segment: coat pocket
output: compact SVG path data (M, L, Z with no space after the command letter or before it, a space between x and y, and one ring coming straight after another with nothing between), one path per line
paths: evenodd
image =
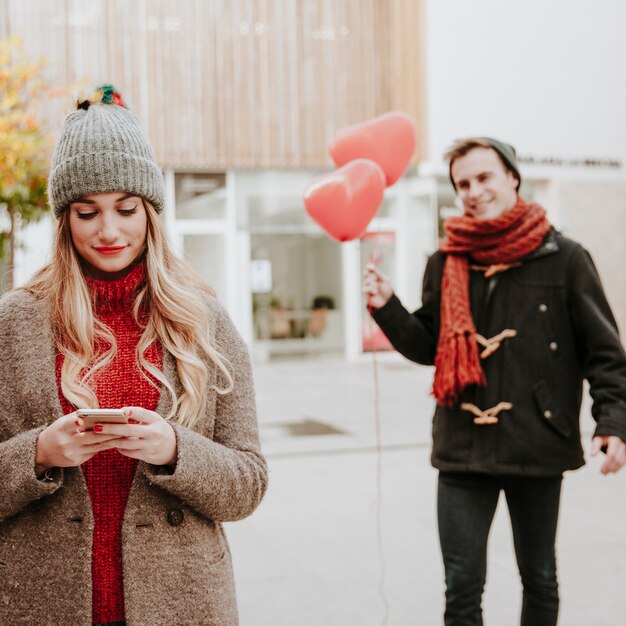
M532 386L534 400L541 419L546 424L562 437L566 438L570 437L572 430L571 424L568 422L567 418L554 400L546 381L543 380Z

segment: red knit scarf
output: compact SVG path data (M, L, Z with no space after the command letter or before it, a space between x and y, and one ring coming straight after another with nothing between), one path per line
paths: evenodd
M481 221L466 215L450 218L444 224L446 236L438 248L446 254L442 283L440 332L435 363L433 394L440 405L453 406L457 401L460 393L467 385L476 384L483 385L487 383L480 362L478 346L475 338L476 330L471 314L469 296L469 258L482 265L509 264L519 261L539 247L550 228L544 209L536 204L529 204L519 197L515 206L494 219Z

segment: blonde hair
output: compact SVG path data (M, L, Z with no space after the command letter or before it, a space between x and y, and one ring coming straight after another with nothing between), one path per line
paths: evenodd
M233 380L225 359L211 343L207 312L207 297L215 294L188 265L174 255L168 244L164 227L151 204L143 199L147 217L147 233L144 257L146 282L137 294L133 307L133 317L144 328L135 352L136 365L141 373L152 385L156 386L150 375L166 388L172 400L172 408L167 418L191 428L198 423L206 406L209 388L223 395L233 390ZM59 217L55 238L53 260L38 272L25 287L37 297L48 300L51 306L52 322L57 348L64 357L61 373L62 394L77 408L95 408L99 403L90 384L95 374L106 369L116 355L117 347L113 332L95 316L91 297L77 253L72 242L69 224L69 210ZM182 391L179 396L162 371L145 359L144 352L155 340L174 357ZM216 366L226 386L220 387L215 383L209 386L212 365ZM111 347L103 353L97 353L96 346L108 343Z

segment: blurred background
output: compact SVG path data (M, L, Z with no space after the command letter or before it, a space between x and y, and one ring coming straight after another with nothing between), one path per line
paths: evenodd
M53 226L43 195L47 154L64 116L75 106L74 93L105 82L115 85L145 127L165 176L167 201L164 217L176 248L217 291L251 349L255 363L262 437L275 481L258 514L232 530L243 622L248 625L279 624L362 625L379 623L378 585L383 575L376 546L375 466L383 458L383 488L398 505L383 510L387 555L387 583L393 624L438 624L443 590L434 532L434 474L428 465L431 370L407 364L396 355L367 316L359 287L363 267L373 250L382 255L381 265L409 309L419 306L422 274L427 256L436 249L443 219L458 212L442 154L455 138L488 134L512 143L518 151L523 179L521 194L546 206L552 223L592 251L620 326L626 327L625 237L626 159L626 4L617 0L75 0L0 0L0 153L0 289L21 285L49 256ZM407 112L416 122L419 147L404 177L385 192L385 200L361 241L333 243L303 210L302 192L313 177L332 169L327 144L340 129L392 110ZM577 578L589 554L563 552L572 561L567 624L620 624L626 608L616 589L626 586L626 532L607 517L624 515L622 476L600 484L596 468L581 471L576 498L566 501L564 515L588 520L563 531L574 551L599 534L609 539L597 568L613 572L600 584ZM488 597L493 624L515 624L517 584L505 526L494 543L503 555L502 592ZM371 351L378 353L382 391L382 440L375 440ZM15 114L30 133L27 141L11 135ZM590 604L605 606L603 617L582 610ZM11 73L18 73L20 89L9 91ZM31 157L14 172L23 154ZM588 501L595 497L602 516ZM275 560L284 549L292 556Z

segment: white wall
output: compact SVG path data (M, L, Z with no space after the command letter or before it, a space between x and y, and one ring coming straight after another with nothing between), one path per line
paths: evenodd
M56 227L56 220L50 215L45 215L40 222L29 225L22 230L19 237L19 244L16 250L16 258L14 280L16 288L27 282L37 270L50 261L54 231Z
M519 153L570 158L587 157L617 158L626 161L626 3L619 0L425 0L427 129L428 161L440 163L442 154L455 138L484 134L504 139L516 146Z
M594 256L622 332L626 331L626 288L623 277L626 255L623 239L626 205L626 2L617 0L425 0L427 130L427 161L422 168L440 173L447 172L441 156L454 139L474 135L491 135L511 142L521 155L570 159L593 158L622 160L622 169L569 168L521 165L522 177L539 177L548 181L537 200L546 206L551 220L561 231L584 244Z
M214 290L221 301L225 301L227 293L226 274L224 270L225 256L225 237L220 234L200 234L194 235L186 234L184 238L183 246L185 258L210 286Z

